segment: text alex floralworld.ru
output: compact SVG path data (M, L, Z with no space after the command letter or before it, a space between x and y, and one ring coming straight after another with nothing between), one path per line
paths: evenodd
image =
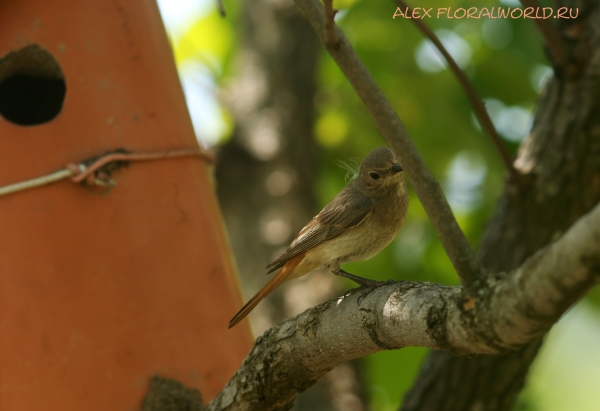
M550 18L569 19L574 19L578 17L578 8L574 8L562 7L556 10L550 7L530 7L524 8L499 7L485 8L472 7L467 9L461 8L454 10L450 7L444 8L437 8L437 14L433 8L423 8L419 7L403 9L397 6L393 16L393 20L397 17L407 19L441 18L456 19L468 18L472 19L489 18L494 19L498 18L527 19L546 19Z

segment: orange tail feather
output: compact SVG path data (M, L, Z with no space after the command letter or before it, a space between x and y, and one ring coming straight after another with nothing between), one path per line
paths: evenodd
M296 267L302 260L305 254L303 253L289 260L279 271L256 295L250 299L230 321L228 328L231 328L237 324L242 320L255 308L257 304L276 288L281 283L285 280L290 277L290 275Z

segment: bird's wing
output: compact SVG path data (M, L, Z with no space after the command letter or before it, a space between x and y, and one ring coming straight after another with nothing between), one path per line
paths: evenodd
M373 207L370 199L361 193L346 187L316 216L302 229L297 237L286 251L276 260L265 268L270 268L269 273L274 271L281 267L292 258L307 251L325 241L329 240L358 225L372 212Z

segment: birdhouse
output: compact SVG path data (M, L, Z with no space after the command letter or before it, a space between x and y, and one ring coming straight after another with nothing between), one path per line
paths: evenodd
M61 172L68 178L0 195L0 410L82 411L138 410L153 374L171 378L200 391L208 401L225 385L250 348L251 338L248 326L227 330L228 319L241 305L233 264L210 177L207 157L200 154L168 42L155 2L138 0L107 2L87 0L8 0L0 3L0 188ZM126 159L105 164L81 182L71 178L106 153L121 153ZM155 153L153 161L133 161L139 153ZM200 155L168 156L184 149Z

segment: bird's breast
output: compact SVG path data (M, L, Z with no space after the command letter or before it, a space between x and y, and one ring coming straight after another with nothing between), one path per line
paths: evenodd
M335 244L332 244L342 263L364 260L372 257L391 243L396 236L402 225L408 206L408 198L404 190L403 195L394 195L382 200L373 201L373 212L358 226L344 233Z

